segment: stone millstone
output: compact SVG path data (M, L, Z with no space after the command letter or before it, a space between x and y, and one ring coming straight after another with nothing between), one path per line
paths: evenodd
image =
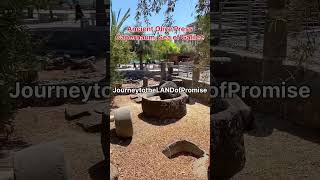
M51 142L44 144L36 145L22 150L16 153L15 153L13 162L14 168L15 179L28 180L66 180L70 179L69 174L67 170L68 169L66 164L64 154L64 150L60 142Z
M133 136L133 127L132 123L131 112L129 107L122 107L120 108L119 108L114 111L114 115L116 131L117 136L125 138L129 138Z
M117 180L119 175L118 169L111 163L110 164L110 180Z
M165 99L170 99L175 98L180 96L180 94L178 93L164 92L160 92L159 94L160 98L164 100ZM172 88L177 89L178 87L174 82L168 81L166 82L161 85L160 85L159 89L160 91L162 90L166 90L168 88Z

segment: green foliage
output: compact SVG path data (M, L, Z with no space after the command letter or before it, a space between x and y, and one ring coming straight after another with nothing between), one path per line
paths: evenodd
M111 84L117 83L121 78L119 74L116 70L117 69L117 65L121 63L125 63L129 62L132 58L133 57L133 53L131 51L131 44L127 41L121 41L116 39L116 35L125 31L122 27L125 21L129 18L130 14L129 15L130 9L128 9L125 14L121 17L120 18L121 13L121 9L117 14L115 12L111 10L111 26L110 43L111 61L110 59L111 75Z
M201 34L206 37L205 38L204 40L199 42L196 47L196 52L198 52L200 63L200 68L201 68L210 64L210 15L208 12L207 14L200 16L200 14L197 18L196 25L198 27L197 30L198 32L195 33L200 34Z
M29 33L26 29L21 23L22 13L21 13L25 6L29 5L29 1L15 0L7 0L1 1L0 8L1 12L0 17L0 55L1 59L0 64L0 98L1 102L0 105L0 117L2 122L8 118L9 118L13 110L13 103L9 96L8 91L14 86L14 82L18 80L20 71L33 71L39 69L39 62L40 58L37 57L34 52L34 49L39 49L38 45L32 41Z
M154 58L159 60L164 59L166 59L168 54L177 53L181 52L180 51L180 47L177 46L173 41L167 40L157 40L153 42L153 44Z
M181 45L180 46L180 53L195 53L196 51L194 47L188 44L183 44Z
M134 42L134 46L135 52L137 55L139 59L140 63L140 68L142 71L143 67L143 62L145 58L151 54L152 54L153 51L151 42L149 41L132 41Z
M205 40L199 43L195 50L199 53L200 64L204 66L209 64L210 50L210 40L209 42L210 34L210 0L199 0L195 7L197 15L197 21L198 31L197 33L205 36ZM138 4L135 18L138 24L141 24L141 18L143 15L144 22L149 26L149 18L154 13L158 14L163 7L166 7L165 15L165 19L163 25L164 26L171 26L174 24L174 20L172 14L174 12L175 6L178 0L139 0ZM167 51L167 49L163 50L161 49L162 45L160 45L156 41L155 46L160 46L160 50L154 47L155 52L155 56L162 58L164 58ZM175 52L179 52L180 50L179 48L175 48L171 47L168 51ZM180 3L184 3L181 0Z
M164 6L165 7L166 7L165 15L165 19L163 25L164 26L172 26L174 23L174 21L172 13L174 12L175 6L178 0L139 0L137 6L135 19L139 25L143 22L141 20L143 15L143 17L144 22L148 25L150 25L149 18L149 17L153 15L153 13L158 14ZM202 16L210 13L210 0L198 0L198 2L195 8L196 8L196 13L200 16ZM179 1L183 3L185 1Z

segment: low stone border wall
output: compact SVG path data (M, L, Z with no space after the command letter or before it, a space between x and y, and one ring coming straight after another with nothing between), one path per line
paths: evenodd
M252 107L254 111L276 114L282 118L293 122L299 125L311 128L320 128L320 112L318 108L320 105L320 67L314 66L307 66L305 70L298 70L294 63L289 61L285 61L279 73L279 79L287 79L292 76L296 77L285 84L298 86L303 85L308 85L311 89L311 94L310 98L304 99L300 98L290 99L259 99L247 98L243 99L248 105ZM259 85L262 79L262 68L263 56L228 48L223 48L217 47L213 49L213 54L218 57L229 57L232 61L224 63L215 62L212 58L212 63L214 66L213 76L220 81L226 80L239 82L241 84L252 84Z
M144 77L152 78L156 75L160 75L161 73L161 71L153 71L137 70L123 70L119 71L121 75L125 78L130 79L142 79Z
M209 105L210 103L210 83L208 82L201 82L203 81L194 82L190 79L178 76L174 76L174 79L181 79L182 81L182 86L185 88L206 88L208 90L207 93L192 93L188 94L190 98L191 97L194 98L198 100L202 103Z

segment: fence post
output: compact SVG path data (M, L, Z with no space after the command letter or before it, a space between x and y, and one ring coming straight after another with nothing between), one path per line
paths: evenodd
M246 49L248 50L250 47L250 36L251 30L252 14L252 5L251 0L249 0L248 3L248 7L247 22L247 26L246 41Z

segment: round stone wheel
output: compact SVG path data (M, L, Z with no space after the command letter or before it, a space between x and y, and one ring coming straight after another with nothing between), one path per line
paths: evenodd
M129 138L133 136L133 127L132 123L131 112L129 107L123 107L116 109L114 112L114 116L116 131L117 136L124 138Z

